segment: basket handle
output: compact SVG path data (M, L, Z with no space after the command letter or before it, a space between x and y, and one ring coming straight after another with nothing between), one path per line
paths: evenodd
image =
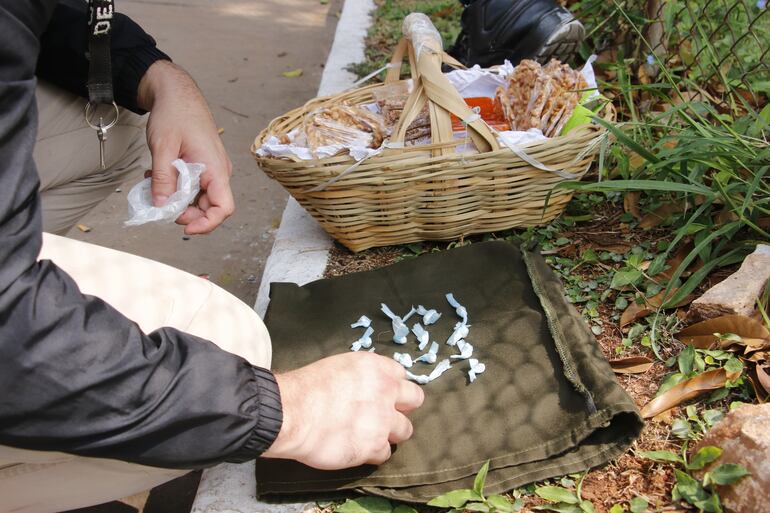
M399 81L403 65L404 59L407 56L408 42L407 38L402 37L395 48L390 60L384 81L387 84L393 83ZM458 70L466 70L467 67L450 55L442 51L442 63ZM411 68L414 69L413 62Z
M447 61L451 66L460 64L443 52L440 36L426 15L419 13L411 13L404 21L403 30L405 37L396 47L391 63L396 64L402 62L408 50L414 87L405 105L400 119L394 128L393 142L403 143L406 135L406 130L414 120L427 102L429 106L431 129L433 143L448 143L454 139L451 120L451 113L465 122L469 134L480 153L498 150L500 146L491 129L465 102L442 72L441 63ZM389 68L386 78L386 82L397 80L400 72L396 66ZM433 150L434 156L455 153L455 147L441 147Z

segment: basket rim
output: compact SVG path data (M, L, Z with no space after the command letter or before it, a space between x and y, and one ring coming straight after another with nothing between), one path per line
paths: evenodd
M250 147L250 153L260 165L272 162L285 164L294 163L306 167L349 164L356 163L355 159L347 153L339 153L335 155L305 160L296 158L261 156L255 152L270 135L274 135L273 127L280 122L287 122L296 118L292 125L299 125L303 117L325 104L335 104L344 102L347 98L370 94L374 91L392 84L376 83L330 95L312 98L302 105L272 119L269 124L258 133ZM608 131L604 127L594 124L589 124L576 127L568 134L537 141L521 144L519 148L530 149L564 144L575 139L583 139L592 140L603 136ZM368 161L375 161L384 156L390 156L397 152L409 159L411 154L423 154L437 148L460 146L466 141L458 140L452 142L440 144L433 143L395 148L384 148L380 154L370 157ZM457 159L472 160L487 158L494 158L512 154L511 150L504 145L499 149L481 153L456 153L449 155L420 155L420 159L427 159L431 162L450 161ZM611 102L607 102L600 111L605 119L615 120L614 109ZM370 99L364 98L353 103L357 105L371 103ZM405 82L409 79L404 79L399 82Z

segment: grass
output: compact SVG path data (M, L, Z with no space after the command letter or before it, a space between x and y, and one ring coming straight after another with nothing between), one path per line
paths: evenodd
M563 216L548 225L447 243L423 243L373 250L356 255L335 251L330 274L342 274L482 240L537 240L552 268L563 277L566 297L579 309L593 331L606 357L649 356L654 363L650 371L641 376L618 376L619 382L639 404L647 403L661 387L673 386L672 378L726 366L739 369L740 377L684 408L674 408L665 420L650 422L633 450L607 466L580 476L567 476L544 484L565 489L601 512L644 511L648 502L654 511L672 507L718 510L715 505L681 500L672 490L689 479L675 465L651 462L635 452L668 450L687 455L689 440L697 440L714 421L737 404L758 401L739 357L724 351L701 351L679 343L673 335L684 325L674 306L687 296L696 296L731 273L756 244L770 242L770 58L770 11L760 11L753 0L667 1L663 16L669 52L656 51L644 38L648 25L643 1L634 0L581 0L565 2L586 26L588 35L577 59L581 62L594 52L600 56L595 66L602 91L615 105L617 123L604 123L615 139L602 151L592 179L563 185L577 191ZM380 0L367 41L366 61L354 68L362 76L384 65L400 36L400 24L405 14L416 10L428 13L449 45L459 30L460 4L455 0ZM624 310L662 293L663 300L652 315L619 326ZM517 508L544 505L534 485L512 492L510 499ZM765 324L770 327L767 289L757 308Z
M460 26L459 20L462 8L458 0L374 0L377 6L366 41L365 60L349 69L362 77L386 65L390 60L392 52L401 37L401 26L404 18L411 12L422 12L430 16L434 24L442 35L445 50L450 48L457 36Z

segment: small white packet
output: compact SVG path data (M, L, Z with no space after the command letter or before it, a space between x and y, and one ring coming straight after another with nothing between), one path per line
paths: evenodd
M187 163L179 158L171 163L178 170L177 189L168 199L165 205L158 207L153 206L151 190L151 178L147 178L134 186L127 194L129 218L123 225L127 226L136 226L155 221L162 221L171 222L177 219L196 198L200 190L200 177L207 167L201 163Z

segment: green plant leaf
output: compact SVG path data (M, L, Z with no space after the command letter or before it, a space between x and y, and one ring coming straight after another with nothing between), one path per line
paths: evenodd
M486 478L488 473L490 462L488 459L487 461L481 468L477 474L474 481L474 491L483 497L483 490L485 483Z
M682 374L677 372L669 375L665 377L656 393L656 397L661 395L678 384L685 380L687 378Z
M510 502L504 497L500 495L492 495L487 498L487 503L493 508L497 511L506 513L514 511L514 505Z
M471 502L473 503L468 503L463 506L462 509L468 511L475 512L488 513L490 510L490 506L485 503L481 502Z
M612 279L611 288L620 289L628 285L635 284L640 281L643 276L643 271L636 269L629 269L625 270L620 270L615 272Z
M653 460L661 462L666 462L684 464L682 457L670 451L662 450L660 451L640 451L638 454L642 457Z
M648 501L644 498L638 496L634 498L629 502L630 512L633 513L642 513L647 510L648 506Z
M542 498L554 502L563 502L569 504L578 504L579 500L575 493L560 487L552 486L543 486L535 489L535 493Z
M738 358L730 357L724 365L724 369L729 373L735 373L739 374L743 372L744 366L742 362Z
M585 513L596 513L593 504L589 501L585 500L581 500L581 501L579 505L581 510Z
M610 508L609 513L624 513L627 511L626 509L623 505L619 504L615 504Z
M723 510L721 504L719 496L717 493L712 493L705 499L700 501L696 501L694 504L697 508L705 512L712 513L722 513Z
M574 504L564 503L559 503L537 506L536 506L531 509L538 510L550 511L558 513L584 513L578 505Z
M683 375L688 376L692 373L695 359L695 348L691 345L687 345L680 353L677 359L678 365L680 371Z
M683 439L688 439L692 433L692 430L689 422L687 419L679 418L674 420L672 424L671 430L672 434L678 438Z
M393 513L418 513L416 509L410 506L403 504L399 504L394 508Z
M482 497L474 490L466 489L462 489L452 491L431 500L427 505L444 508L450 507L455 508L460 508L470 501L483 501Z
M693 456L686 467L691 470L698 470L702 469L707 465L717 460L722 454L722 448L711 446L701 447Z
M350 499L336 508L336 512L341 513L391 513L393 507L389 500L379 497L364 496L354 499Z
M554 187L554 191L561 188L586 191L602 192L623 191L631 191L635 190L642 191L657 191L678 192L694 194L706 196L709 200L716 197L715 193L710 189L704 186L691 184L686 184L675 182L651 180L613 180L602 182L563 182Z
M744 467L740 465L731 463L727 463L718 466L709 473L712 482L721 485L726 485L731 484L750 474L750 472Z
M691 504L694 504L698 501L703 501L707 499L707 494L699 482L681 470L675 469L675 475L677 483L675 486L678 494L685 500Z

